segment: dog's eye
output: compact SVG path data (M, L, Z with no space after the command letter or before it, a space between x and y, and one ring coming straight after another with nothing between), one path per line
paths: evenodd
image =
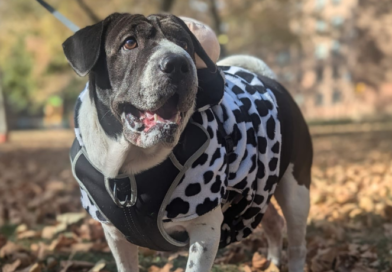
M183 49L187 50L188 49L188 45L187 42L180 41L179 44Z
M136 48L138 44L137 43L135 39L134 38L130 38L126 40L123 46L124 49L129 50Z

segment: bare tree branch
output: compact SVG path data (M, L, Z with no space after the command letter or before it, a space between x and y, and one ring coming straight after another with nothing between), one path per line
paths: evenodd
M7 128L7 122L6 115L5 102L1 86L1 83L0 86L0 143L6 140ZM0 76L1 78L1 74Z
M161 3L161 5L160 10L164 12L169 12L172 8L174 4L175 0L162 0Z
M221 31L221 20L218 12L216 6L216 0L210 0L210 11L213 21L213 27L215 31L217 34L218 35L222 34Z
M221 23L221 19L219 14L217 10L216 4L216 0L210 0L210 12L212 17L213 23L213 27L215 31L218 36L222 34ZM226 55L226 51L224 46L222 44L221 47L221 57L225 57Z
M102 20L93 12L93 11L89 6L88 7L84 1L85 0L77 0L77 1L79 5L85 13L86 13L93 23L97 23Z

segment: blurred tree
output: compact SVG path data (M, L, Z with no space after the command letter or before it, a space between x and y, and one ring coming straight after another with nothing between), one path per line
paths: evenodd
M291 19L299 15L296 5L302 0L265 0L261 1L257 0L227 0L218 2L220 7L222 19L222 26L229 38L227 42L226 47L228 54L237 53L242 53L251 54L262 58L266 60L275 53L279 51L283 48L288 48L294 45L298 45L298 33L294 33L290 26Z
M31 106L33 92L34 92L35 83L33 79L31 74L33 63L31 57L23 46L24 42L20 37L16 44L21 44L22 46L15 45L12 49L10 53L7 57L2 67L3 70L6 71L3 75L2 84L7 100L11 107L14 112L25 110L27 106Z
M175 2L175 0L161 0L160 3L160 10L164 12L169 12L172 8Z
M392 47L391 43L392 39L392 1L388 0L359 0L356 12L356 19L354 31L351 35L355 35L355 40L352 46L355 53L352 65L354 80L358 82L364 82L377 88L382 83L386 81L392 82Z
M0 144L6 142L7 138L8 129L7 124L6 111L5 107L5 103L2 89L1 84L0 84ZM1 74L0 76L0 83L1 83Z
M219 13L217 9L217 4L216 0L209 0L210 13L212 17L213 26L212 26L215 31L218 37L221 37L222 33L223 35L222 27L221 18ZM220 53L221 58L224 58L225 57L227 53L226 52L225 45L221 43L221 55Z
M77 0L77 1L79 5L86 14L91 20L93 23L97 23L102 20L95 14L95 12L83 1L85 0Z

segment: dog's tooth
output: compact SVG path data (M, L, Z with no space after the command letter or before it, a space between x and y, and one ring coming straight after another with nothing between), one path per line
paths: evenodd
M158 121L158 117L157 114L154 114L154 119L156 123Z

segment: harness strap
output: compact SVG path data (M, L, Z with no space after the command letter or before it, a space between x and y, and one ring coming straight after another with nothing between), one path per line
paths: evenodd
M173 166L169 160L163 161L160 171L166 170L166 174L172 179L162 180L157 183L155 178L150 182L154 182L156 191L151 192L151 184L149 189L150 193L148 201L142 195L146 189L144 185L139 183L138 190L137 200L135 204L131 206L117 204L110 195L116 183L117 197L119 201L124 201L130 195L131 189L128 185L131 185L130 177L125 177L113 179L108 179L90 163L76 139L71 149L71 156L74 175L80 185L86 192L89 196L91 200L104 217L118 229L122 232L128 241L134 244L162 251L172 251L178 249L178 245L174 245L168 242L160 233L157 222L159 209L166 192L177 174L179 173L178 169ZM109 191L106 186L105 181L110 184ZM160 194L154 194L154 192L164 192ZM149 203L145 206L146 201Z
M209 144L208 132L201 126L191 122L187 126L177 145L170 156L160 164L137 175L120 176L113 179L105 177L89 160L87 154L75 138L70 154L73 173L80 186L88 195L90 200L106 219L122 232L128 241L136 245L160 251L174 251L187 245L187 241L176 240L168 235L163 228L163 219L167 205L173 192L187 170L204 152Z

